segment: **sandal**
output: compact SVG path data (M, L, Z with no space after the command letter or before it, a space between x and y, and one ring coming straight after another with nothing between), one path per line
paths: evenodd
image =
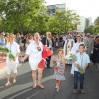
M7 86L11 83L9 82L8 82L4 85Z
M44 87L41 83L40 85L37 85L42 89L44 89Z
M13 80L13 84L17 83L16 82L16 80Z
M33 87L34 90L36 87L36 85L31 86Z

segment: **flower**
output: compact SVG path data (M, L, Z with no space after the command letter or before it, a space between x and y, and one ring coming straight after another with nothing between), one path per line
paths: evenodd
M78 68L77 66L79 73L80 71L80 75L81 74L85 73L85 69L84 71L80 65L78 65Z
M54 71L58 71L58 67L57 65L54 69Z
M67 52L69 53L65 56L65 59L71 62L73 62L77 61L77 58L75 54L71 52Z

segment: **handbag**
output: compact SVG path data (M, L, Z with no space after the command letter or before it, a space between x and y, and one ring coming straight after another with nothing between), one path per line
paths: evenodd
M44 69L45 65L44 67L45 63L45 59L50 56L52 56L53 53L47 46L43 45L42 58L38 65L38 67Z

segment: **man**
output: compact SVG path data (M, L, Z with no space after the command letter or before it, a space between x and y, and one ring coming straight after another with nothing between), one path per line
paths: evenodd
M77 35L76 40L77 38L77 41L73 46L71 50L71 52L73 52L75 54L79 52L79 46L80 44L84 44L84 42L81 42L82 38L80 35ZM71 74L74 74L74 66L75 68L74 64L75 63L72 63Z
M84 38L84 43L86 47L86 52L90 57L92 50L93 52L93 46L94 40L90 38L90 33L87 33L86 36L86 38Z
M71 34L69 34L67 40L65 41L64 48L64 55L67 55L69 51L71 51L72 48L74 44L74 39L73 39Z
M42 42L44 46L45 45L49 48L51 49L49 50L54 50L52 48L54 47L54 43L52 38L51 37L51 32L47 32L45 37L42 38ZM50 56L46 59L47 63L47 68L51 68L50 65L51 56Z

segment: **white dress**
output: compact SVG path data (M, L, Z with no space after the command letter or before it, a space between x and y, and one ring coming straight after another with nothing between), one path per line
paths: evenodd
M76 50L79 50L79 46L80 44L84 44L84 42L80 42L79 44L78 42L74 44L71 50L71 52L76 53ZM75 68L74 64L75 63L72 63L71 74L74 74L74 66Z
M29 56L29 63L32 70L37 70L39 62L40 62L42 58L42 54L43 48L41 41L39 44L40 49L41 47L41 51L38 51L37 47L38 47L35 42L36 41L32 41L28 46L26 50L26 54L30 55Z
M64 55L67 55L69 51L71 51L72 48L74 44L74 39L69 39L65 41L64 48L63 47L64 51ZM67 61L66 62L67 64L71 64L71 62Z

